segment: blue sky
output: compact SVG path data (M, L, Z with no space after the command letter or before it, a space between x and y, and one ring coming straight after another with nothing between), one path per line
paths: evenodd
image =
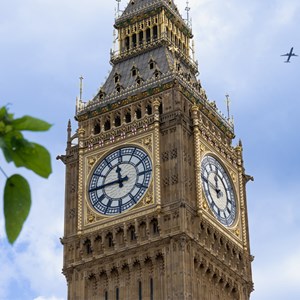
M299 214L300 192L300 143L299 139L300 93L299 85L300 73L300 57L292 58L292 63L286 65L280 54L287 53L293 45L296 53L300 54L300 2L296 0L254 0L248 1L190 0L196 49L196 57L199 62L200 78L210 100L215 100L219 108L226 114L225 95L229 94L232 102L231 111L235 120L236 142L242 138L246 172L254 177L255 181L248 184L247 189L251 244L251 251L255 258L253 265L253 278L255 286L251 299L258 300L300 299L300 219ZM29 114L46 120L54 124L50 132L26 134L27 138L38 141L50 150L53 162L53 173L47 181L25 170L17 170L30 180L33 204L30 215L18 240L12 248L7 242L4 231L3 213L0 211L0 300L51 300L66 299L66 282L61 274L62 262L62 249L59 239L63 234L64 184L64 166L54 158L59 154L63 154L66 144L66 129L68 118L72 120L74 130L75 97L79 94L79 76L84 75L84 99L89 100L98 90L110 70L109 53L112 44L115 1L85 0L13 0L1 2L0 19L0 105L10 103L10 110L18 116ZM185 0L174 0L184 15ZM10 175L15 171L12 166L3 166ZM0 178L0 192L2 195L4 178ZM0 155L0 162L2 166L4 158ZM123 0L122 7L127 3Z

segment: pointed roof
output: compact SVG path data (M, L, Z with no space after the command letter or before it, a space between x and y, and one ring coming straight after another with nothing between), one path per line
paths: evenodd
M123 19L127 19L133 15L139 14L144 11L148 11L149 9L153 9L154 7L158 7L163 6L168 7L171 11L179 16L180 16L178 9L173 0L130 0L127 6L122 14L117 21L117 22Z
M175 9L176 7L173 0L130 0L125 10L124 11L123 15L131 13L156 4L162 3L170 5L171 7Z

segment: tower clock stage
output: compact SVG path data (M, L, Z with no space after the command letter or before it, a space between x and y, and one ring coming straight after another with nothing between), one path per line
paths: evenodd
M217 109L215 103L209 100L198 78L198 65L191 57L191 42L193 35L189 21L182 18L173 0L136 0L130 2L115 20L114 26L117 31L118 50L111 52L111 72L95 97L87 101L77 98L75 118L79 126L73 134L69 121L66 154L60 157L66 166L64 237L62 241L64 249L64 263L63 270L68 286L68 300L116 299L123 300L218 300L248 300L253 287L252 280L246 193L246 183L249 177L245 174L242 143L233 146L234 134L233 121L224 117Z

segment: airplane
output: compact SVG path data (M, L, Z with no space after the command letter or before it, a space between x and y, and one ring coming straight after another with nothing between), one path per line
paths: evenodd
M299 56L294 53L293 52L293 47L292 47L289 53L287 53L280 56L288 56L287 61L286 59L285 63L290 63L290 60L292 56Z

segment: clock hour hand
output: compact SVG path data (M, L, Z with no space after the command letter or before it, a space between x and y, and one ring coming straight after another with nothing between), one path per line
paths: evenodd
M123 187L123 182L121 173L121 169L118 164L116 171L118 175L119 185L120 188Z

